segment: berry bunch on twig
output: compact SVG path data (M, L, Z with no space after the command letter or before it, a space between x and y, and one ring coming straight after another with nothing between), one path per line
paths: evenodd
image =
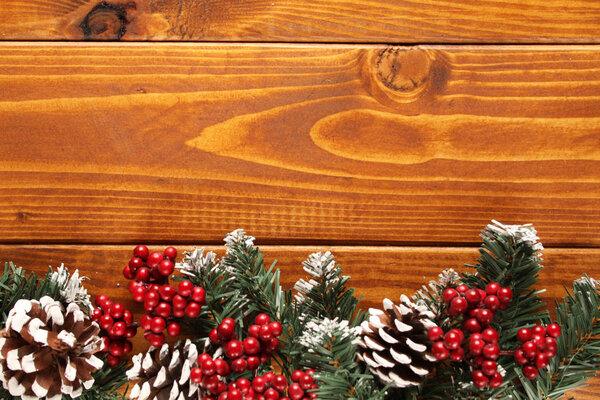
M120 303L114 303L105 295L102 294L96 297L95 303L97 307L92 311L92 320L98 323L101 327L101 331L100 335L103 339L103 344L102 351L107 353L107 361L110 366L114 367L119 363L121 355L130 353L132 349L132 343L128 340L136 336L138 324L133 322L133 314Z

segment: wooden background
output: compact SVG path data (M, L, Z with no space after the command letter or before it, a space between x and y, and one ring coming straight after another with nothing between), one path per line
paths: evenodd
M300 262L312 251L331 249L365 299L364 307L379 305L383 293L392 298L413 292L443 269L474 262L481 229L493 218L506 223L534 223L545 246L545 269L540 283L549 301L563 293L561 288L584 273L600 275L600 7L597 0L370 0L0 0L0 261L11 260L36 272L64 263L90 277L89 290L127 301L126 280L120 275L134 245L142 242L157 250L170 243L182 250L201 245L220 252L223 235L242 226L263 246L269 261L278 259L287 286L301 276ZM596 399L600 378L574 394L576 399Z

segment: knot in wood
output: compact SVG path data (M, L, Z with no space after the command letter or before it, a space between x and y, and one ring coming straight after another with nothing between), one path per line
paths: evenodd
M432 60L424 49L416 48L389 47L379 53L376 64L378 77L385 86L391 90L403 92L408 92L420 89L427 81L430 74Z
M125 33L128 22L127 13L127 9L136 9L135 1L124 4L116 4L103 1L95 6L85 17L81 23L80 26L86 40L119 40Z

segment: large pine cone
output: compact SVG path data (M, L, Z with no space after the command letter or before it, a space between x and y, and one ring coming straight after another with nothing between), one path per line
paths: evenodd
M178 341L172 349L166 343L160 348L151 347L145 355L140 353L132 358L133 366L126 373L129 380L140 379L130 392L130 397L139 400L151 399L156 400L188 400L200 398L198 386L190 380L190 372L197 362L198 352L196 347L189 339L184 342Z
M0 377L4 387L13 396L21 396L23 400L37 399L60 400L65 393L73 398L79 397L84 389L90 389L94 382L91 374L103 366L103 361L93 355L101 349L101 340L98 335L100 328L85 315L75 303L69 304L65 313L62 304L45 295L40 301L20 299L8 314L5 327L0 333Z
M431 326L435 326L432 319L436 316L424 306L414 304L407 296L402 295L400 305L396 305L388 299L383 300L384 311L376 309L369 309L370 318L362 324L359 344L364 350L359 352L359 358L368 364L371 372L386 384L390 384L394 387L401 388L419 385L433 368L435 359L430 353L427 331Z

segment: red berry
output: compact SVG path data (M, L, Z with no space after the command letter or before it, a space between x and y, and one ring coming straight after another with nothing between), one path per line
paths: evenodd
M482 300L480 295L478 291L474 289L468 289L464 294L465 298L470 305L472 306L476 305Z
M497 372L497 364L495 361L489 360L484 360L482 364L481 369L484 374L491 377L492 376Z
M529 361L527 357L525 355L522 349L519 349L515 351L514 358L516 363L520 365L524 365L528 363Z
M186 297L191 295L194 287L192 282L183 280L185 281L180 281L178 285L177 291L181 296Z
M535 325L531 330L534 335L546 336L546 330L543 326L539 325Z
M494 344L487 344L483 349L483 356L487 359L492 360L496 360L499 356L500 350L498 345Z
M469 345L469 350L473 355L477 356L482 354L483 349L485 345L485 341L478 339L474 339L476 340L470 340Z
M434 343L432 347L432 352L435 358L440 361L446 359L449 355L450 354L448 350L445 346L443 341L439 341L435 343Z
M166 327L166 323L164 319L160 317L154 317L151 324L151 329L154 333L158 333L162 332L165 328Z
M517 339L522 343L523 343L532 339L533 335L531 330L527 328L521 328L517 333Z
M225 376L229 375L230 371L230 367L228 363L225 360L221 359L216 359L214 361L216 372L217 374L221 376Z
M221 343L221 339L219 336L216 327L209 332L209 338L211 342L215 344L219 344Z
M151 330L152 318L152 316L148 314L146 314L142 316L140 320L140 326L145 330Z
M202 362L201 366L203 374L208 376L213 375L216 373L216 366L215 362L211 359L207 359Z
M192 295L192 300L202 305L205 301L206 294L205 289L199 286L197 286L193 288Z
M272 352L276 351L279 347L279 341L278 339L274 337L269 340L266 345L266 351L268 352Z
M435 326L428 329L428 336L429 340L433 342L437 341L441 339L444 333L442 329L438 326Z
M282 375L276 375L273 380L272 384L273 388L282 393L287 389L288 383L287 379Z
M450 359L453 361L458 362L463 360L464 356L464 351L462 347L459 347L451 352L450 355Z
M486 342L491 344L495 344L498 343L499 337L498 332L494 329L490 328L486 328L482 333L482 339Z
M294 382L288 388L288 394L291 400L299 400L304 396L304 392L300 386L299 384Z
M120 360L120 358L118 357L116 357L110 354L108 354L106 358L107 358L107 363L108 363L110 367L115 367L119 364Z
M175 265L174 264L171 260L167 259L165 259L159 263L158 268L159 273L165 277L170 275L173 273Z
M137 328L132 326L128 327L127 327L125 331L125 335L124 336L129 339L133 338L137 333Z
M497 371L489 381L489 386L492 388L496 388L500 387L503 382L503 376L498 372Z
M142 267L137 270L135 275L135 279L139 281L146 282L150 279L150 269L146 267Z
M233 388L232 387L227 394L227 400L242 400L243 396L243 394L239 389ZM278 392L276 398L266 398L266 392L265 395L266 400L277 400L279 397ZM271 390L273 389L268 389Z
M561 334L561 329L560 325L556 324L557 323L552 323L546 327L546 331L548 335L554 338L558 338Z
M133 273L134 272L139 268L144 266L144 262L142 259L142 258L134 256L134 257L131 258L128 264L128 265Z
M523 343L522 347L521 347L525 356L529 358L532 358L536 356L538 351L537 346L533 341L528 341L524 343Z
M113 303L110 308L110 313L112 316L113 317L118 319L122 317L125 310L124 306L122 304L118 303Z
M258 314L255 318L255 324L261 325L268 324L270 321L270 317L266 314L264 313L260 313L262 314Z
M191 318L194 318L200 315L201 310L201 306L197 303L196 303L192 301L191 302L190 301L185 309L185 315Z
M476 333L481 332L482 327L481 326L479 322L474 318L468 318L470 319L466 319L463 323L463 329L471 333Z
M464 295L464 293L468 290L469 290L468 286L464 284L463 284L456 286L456 290L457 290L459 294Z
M524 376L528 379L535 379L537 376L539 371L538 370L535 366L531 365L527 365L523 367L523 372Z
M103 313L101 309L99 308L95 308L92 313L92 320L96 322L98 322L103 315Z
M244 352L244 347L241 341L237 340L232 340L228 342L227 342L224 349L226 354L228 358L233 359L237 359L235 358L241 357Z
M159 304L160 298L158 292L154 291L147 291L146 295L145 296L145 303L147 303L154 306L154 307Z
M462 297L456 297L451 301L449 309L449 313L454 316L457 316L464 313L468 308L468 302Z
M502 303L509 303L512 299L513 293L511 289L507 287L502 287L497 291L497 296Z
M123 349L124 354L129 354L132 350L132 343L130 341L126 340L124 343L124 351Z
M266 384L265 380L262 376L258 376L253 379L252 383L252 387L255 391L260 393L264 392Z
M150 253L147 259L147 265L152 269L153 269L157 268L160 263L164 258L162 253L158 252L153 252L151 253Z
M446 304L449 304L451 300L459 295L458 291L452 288L449 288L445 289L442 295L443 299Z
M176 322L172 322L168 325L167 329L167 333L172 337L175 337L179 335L181 331L181 329L180 325Z
M496 311L500 306L501 302L497 296L493 295L488 295L484 300L484 304L486 308L492 311Z
M241 378L236 381L236 386L245 393L247 392L247 390L251 388L251 383L248 379L244 378Z
M254 355L259 353L261 347L260 343L256 338L252 337L249 337L245 339L243 343L244 351L247 355Z
M283 328L281 324L277 321L274 321L269 324L269 326L271 331L273 335L274 336L278 336L283 332Z
M537 334L535 334L534 336L533 334L532 341L535 343L538 348L538 350L543 350L545 346L545 337Z
M487 309L480 309L479 313L477 315L477 319L484 325L489 325L492 321L494 317L494 313L491 311Z
M260 325L254 324L248 328L248 332L249 336L257 338L259 337Z
M135 257L139 257L143 260L145 260L148 258L149 252L148 248L146 246L142 245L139 245L133 249L133 254Z
M205 353L203 353L199 355L197 360L198 364L199 365L201 366L205 360L212 360L212 358L209 354Z
M125 323L122 321L118 321L116 322L115 322L111 329L111 335L116 336L124 336L127 327Z
M187 301L182 295L178 294L177 294L173 296L173 299L172 301L174 309L175 308L184 309L187 305Z
M279 398L279 393L274 389L272 388L268 388L264 393L265 400L278 400Z
M293 382L298 382L300 378L300 377L304 375L304 372L300 370L296 370L292 372L291 378ZM443 347L443 342L442 345Z
M483 388L487 386L489 381L489 380L481 370L474 370L471 375L473 383L476 387Z
M197 367L196 367L192 369L190 373L190 378L194 383L199 384L202 380L203 375L201 369Z
M131 280L135 278L135 274L128 264L126 265L123 270L123 275L126 279Z
M164 344L165 340L165 338L163 334L162 333L156 334L155 333L151 333L149 337L150 339L149 341L152 346L157 347L157 348L162 346Z
M246 359L248 368L250 370L255 370L260 365L260 361L259 357L253 356L251 356Z
M234 324L227 323L223 322L217 327L217 331L219 336L222 340L228 340L233 336L234 332Z
M123 354L124 350L124 346L122 342L120 341L112 341L109 346L108 350L110 354L116 357L118 357Z
M176 248L172 247L166 247L164 251L164 256L168 258L172 261L174 262L177 256L177 252Z
M245 359L241 358L236 358L238 359L233 360L231 364L231 370L236 373L241 373L247 370L247 363Z
M177 308L173 308L172 311L173 316L177 318L183 318L185 315L185 309Z
M133 322L133 315L129 310L125 310L123 313L123 314L122 318L126 325L130 326Z
M108 300L105 300L100 306L100 307L105 313L109 313L111 308L113 304L112 301Z
M114 321L112 317L108 314L104 314L100 319L100 320L99 324L101 328L107 331L110 331L111 327L112 328Z
M535 364L538 369L542 369L547 367L549 363L549 360L547 356L543 353L538 353L535 359Z
M145 296L147 292L147 290L144 286L140 285L137 285L133 287L131 291L134 301L138 302L142 302L145 300Z
M303 374L305 375L301 376L298 382L300 385L302 389L306 390L311 389L314 382L312 376L311 376L307 374Z
M270 340L272 336L272 332L269 325L265 324L266 325L261 325L259 332L259 336L260 340L265 341L266 341Z
M483 337L481 333L475 333L471 335L470 334L469 339L470 341L477 340L483 340Z
M171 313L171 305L168 303L164 302L160 302L156 307L154 311L157 315L162 317L166 319L170 317Z
M488 295L496 295L496 294L500 288L501 287L499 283L495 282L492 282L488 283L485 290Z
M95 302L96 306L101 307L103 303L104 303L108 300L109 300L108 296L101 294L96 297Z
M446 333L444 337L444 343L446 347L447 348L451 350L456 349L461 346L462 340L462 336L459 330L457 329L452 329Z
M177 293L175 288L169 284L165 284L161 286L160 287L158 291L162 299L168 302L172 301L174 297Z

